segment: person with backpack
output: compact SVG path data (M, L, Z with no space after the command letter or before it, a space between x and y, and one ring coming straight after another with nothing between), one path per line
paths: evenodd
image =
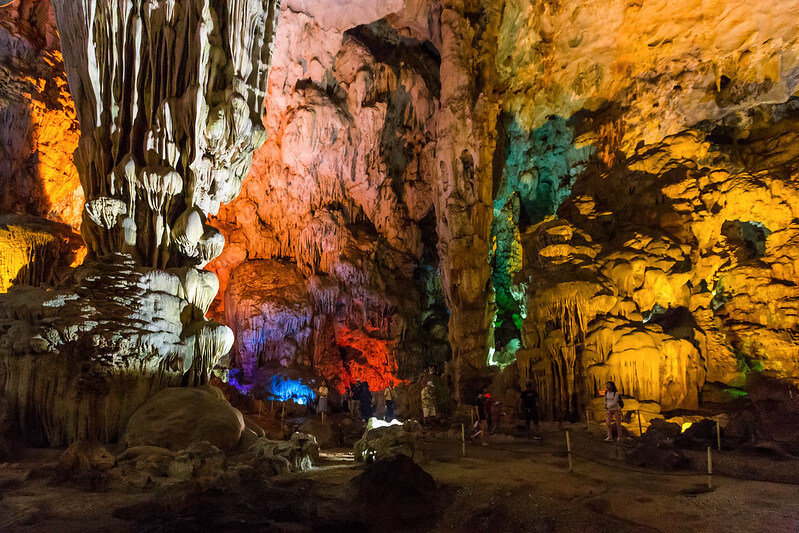
M604 441L613 441L613 425L616 429L616 438L618 441L621 437L621 419L622 415L623 401L614 381L606 382L607 388L604 395L606 415L607 436Z

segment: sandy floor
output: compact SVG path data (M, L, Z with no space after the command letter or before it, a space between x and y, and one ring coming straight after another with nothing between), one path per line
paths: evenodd
M430 529L436 531L597 531L715 532L720 531L799 531L799 485L745 480L716 475L708 492L706 475L691 475L691 470L680 470L669 475L648 471L614 459L622 455L626 443L603 443L601 434L573 428L573 472L569 472L564 433L553 425L541 427L546 436L542 442L520 437L498 436L486 447L468 443L465 458L457 437L442 431L426 434L422 445L427 459L422 466L448 496L446 508ZM207 526L194 522L186 529L114 518L115 510L157 499L156 492L85 492L72 483L53 484L51 474L59 452L51 450L30 450L21 462L0 464L0 531L16 532L233 530L233 526ZM334 505L347 505L340 495L341 488L364 469L354 462L347 450L330 450L325 453L323 465L305 473L277 478L265 492L304 487ZM747 457L734 452L715 452L716 471L799 483L799 461L761 457ZM688 453L695 472L705 468L706 453ZM267 528L247 528L247 515L239 512L240 530L271 530ZM241 495L222 493L217 498L234 500Z

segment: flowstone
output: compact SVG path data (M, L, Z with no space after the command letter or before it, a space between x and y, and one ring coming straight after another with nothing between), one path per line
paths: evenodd
M18 414L19 424L29 438L55 445L86 439L115 440L129 417L150 395L167 386L205 384L218 358L229 351L234 340L231 330L204 317L219 287L216 275L199 269L221 252L225 240L217 230L205 224L207 216L238 195L255 150L263 143L266 134L261 122L279 3L275 0L197 0L167 1L53 0L69 84L82 134L74 158L85 196L81 230L88 252L88 262L55 291L20 288L3 297L0 327L0 388Z

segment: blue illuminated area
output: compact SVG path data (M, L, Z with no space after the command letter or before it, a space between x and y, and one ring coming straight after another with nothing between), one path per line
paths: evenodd
M274 375L269 383L268 392L272 399L283 401L291 400L300 405L307 405L314 396L312 389L308 386L303 384L300 379L289 379L284 376L278 375Z
M233 368L229 371L227 375L227 383L236 388L240 392L244 394L248 394L253 385L249 384L244 384L239 381L239 374L241 373L240 369Z

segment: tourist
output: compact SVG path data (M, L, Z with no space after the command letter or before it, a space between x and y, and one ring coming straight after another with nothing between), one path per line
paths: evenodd
M613 427L615 424L617 440L621 438L621 423L622 409L620 403L620 396L614 381L608 381L606 390L604 396L606 412L606 416L607 436L605 441L613 441Z
M487 389L487 386L483 386L478 394L477 403L479 430L473 437L480 436L482 445L487 446L488 444L487 439L491 415L492 399L490 393Z
M367 422L372 415L373 409L373 404L372 397L368 382L364 381L361 385L359 394L361 417Z
M351 394L349 386L345 386L345 390L341 397L341 408L343 413L349 414L350 410L349 403L350 405L350 396Z
M428 419L434 419L437 415L436 408L434 382L428 381L426 385L421 392L421 400L423 419L422 425L426 427L428 426Z
M326 379L318 389L318 407L317 411L321 414L322 421L324 422L326 411L327 413L327 406L329 390L327 386L327 382Z
M537 400L539 396L538 392L533 387L531 382L527 381L525 385L525 390L521 392L520 405L528 432L531 430L531 420L535 428L534 440L538 440L542 439L539 433L539 422L537 408Z
M390 381L388 385L384 390L384 395L386 410L385 420L390 422L394 417L394 410L396 393L394 389L393 381Z
M359 407L361 388L361 381L357 378L355 384L352 386L350 396L350 415L351 419L356 420L359 418Z

